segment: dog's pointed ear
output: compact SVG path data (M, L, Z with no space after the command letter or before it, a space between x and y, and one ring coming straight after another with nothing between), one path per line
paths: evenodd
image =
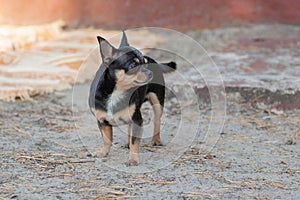
M109 42L100 36L97 36L97 39L99 43L100 51L102 59L102 62L108 64L113 60L114 56L114 54L116 50Z
M126 34L124 30L122 31L123 33L121 41L119 48L122 47L126 46L130 46L128 42Z

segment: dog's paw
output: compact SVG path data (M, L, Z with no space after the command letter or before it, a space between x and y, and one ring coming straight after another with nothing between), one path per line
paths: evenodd
M130 144L127 142L124 146L124 148L130 149Z
M132 166L138 166L139 162L136 160L130 160L125 163L125 164L127 167Z
M108 154L108 152L106 151L101 150L101 151L95 153L94 156L94 157L101 158L106 157Z
M152 140L151 145L154 146L163 146L163 145L160 140Z

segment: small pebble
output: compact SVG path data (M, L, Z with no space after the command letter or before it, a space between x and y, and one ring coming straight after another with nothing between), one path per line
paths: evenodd
M296 144L294 140L291 138L290 138L285 141L285 145L295 145Z

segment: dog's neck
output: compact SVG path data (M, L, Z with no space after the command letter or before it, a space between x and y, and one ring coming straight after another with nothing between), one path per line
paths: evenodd
M111 74L108 68L103 72L103 73L98 84L96 97L99 101L97 102L102 102L101 105L102 109L104 108L110 114L129 105L130 97L130 91L122 91L117 88L117 82L116 78L112 72Z
M111 95L114 90L116 86L116 79L115 77L111 75L108 68L106 68L102 75L101 74L100 80L97 87L97 91L101 94L102 94L104 98L106 98L110 95Z

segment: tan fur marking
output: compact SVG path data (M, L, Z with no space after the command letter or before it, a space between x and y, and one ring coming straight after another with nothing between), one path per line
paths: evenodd
M132 132L131 134L132 128L130 123L128 126L128 132L127 143L125 144L125 148L129 148L130 146L130 139Z
M140 82L146 81L147 80L147 76L144 74L146 73L140 72L136 74L136 80Z
M130 139L130 153L128 164L128 165L135 166L133 165L138 165L139 161L139 152L141 136L137 137L133 145L132 143L132 139ZM130 138L132 137L132 129L130 132ZM142 128L141 131L142 133ZM141 132L140 135L142 134Z
M135 76L136 76L135 74L131 75L127 75L124 70L119 70L116 74L117 79L116 88L118 90L124 92L129 89L133 87L134 85L134 80L136 79Z
M148 99L152 106L154 114L154 128L152 142L153 145L161 145L160 136L160 121L162 114L162 106L161 106L157 97L156 94L151 92L147 95Z
M125 71L123 70L117 70L116 73L117 80L122 80L123 79L125 75Z
M135 106L134 104L130 106L125 108L125 109L119 111L115 113L114 112L111 118L105 111L94 109L92 109L92 111L96 117L99 122L102 123L104 122L104 120L108 121L110 124L115 125L119 125L123 124L123 120L125 122L130 122L133 115L135 111Z
M103 123L103 122L107 117L107 113L105 111L99 110L93 108L92 111L96 117L99 122L102 123Z
M147 64L148 63L148 59L144 58L144 62Z
M103 141L103 145L100 151L96 153L96 157L102 157L106 156L109 152L112 145L113 138L112 127L113 126L107 125L102 125L101 128L102 137Z
M124 92L133 87L136 85L135 81L140 82L145 82L147 80L147 76L143 72L139 72L135 74L131 75L127 75L124 71L125 70L119 70L116 74L117 78L116 89L120 91Z
M113 113L113 117L115 120L122 119L124 121L128 122L132 120L131 119L135 111L135 106L134 104L122 110L117 112L114 115Z
M140 61L137 57L133 59L138 65L140 63Z

